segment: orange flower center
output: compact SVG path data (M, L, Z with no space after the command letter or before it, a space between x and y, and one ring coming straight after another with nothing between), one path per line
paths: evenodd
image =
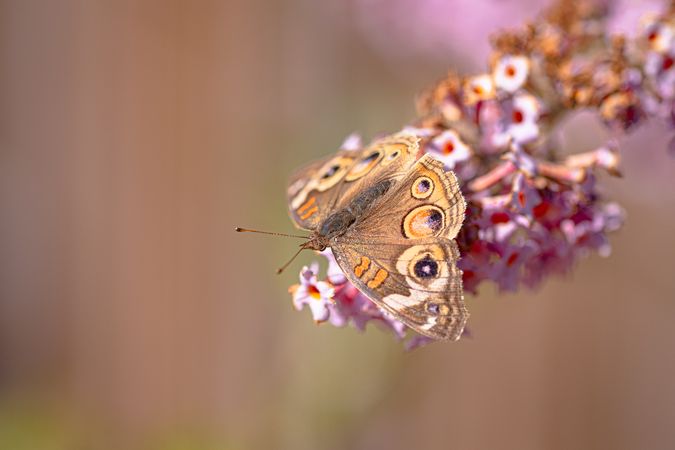
M452 153L455 149L455 146L453 142L452 141L448 141L444 146L443 151L443 153L447 155Z
M523 113L519 110L514 110L512 114L512 121L515 123L522 123L524 119L524 117Z
M516 70L514 66L510 64L506 66L505 71L506 76L510 77L514 77L516 74Z
M308 286L308 292L311 297L318 300L321 298L321 295L319 291L316 286L312 284Z

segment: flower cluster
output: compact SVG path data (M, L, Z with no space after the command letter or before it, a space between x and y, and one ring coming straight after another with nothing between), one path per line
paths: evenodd
M392 332L401 340L405 337L407 327L389 314L378 307L352 285L347 280L337 263L330 249L326 249L322 254L328 261L328 267L325 281L318 281L318 263L314 263L309 267L303 267L300 273L300 283L292 286L289 290L293 299L293 305L298 310L302 310L306 304L311 311L313 319L316 323L328 322L337 327L344 327L351 323L358 329L364 331L368 322L373 321Z
M607 3L581 0L560 2L537 20L513 31L501 32L492 38L493 53L486 73L466 77L452 73L422 94L417 101L419 118L403 130L419 136L422 152L431 153L457 174L468 205L465 222L458 238L465 291L476 294L481 283L491 280L502 291L515 291L522 287L535 287L551 274L568 272L579 258L594 251L606 257L610 251L607 235L622 225L624 215L620 206L600 196L597 182L602 172L619 177L618 139L647 120L660 120L675 128L675 1L664 14L645 17L635 37L609 36L605 32L609 11ZM328 252L329 269L326 281L317 281L317 267L303 268L300 284L291 288L296 309L308 304L316 321L341 326L352 323L361 330L371 319L383 324L401 339L408 328L379 309L346 281ZM565 156L550 137L565 115L581 109L594 111L611 132L611 139L599 148ZM406 342L410 348L424 343L429 339L416 336ZM359 148L361 143L351 136L349 146Z

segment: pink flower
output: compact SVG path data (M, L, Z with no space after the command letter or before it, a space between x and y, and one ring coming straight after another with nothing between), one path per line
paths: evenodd
M446 130L437 136L429 143L428 148L429 152L435 156L439 161L443 162L447 169L453 169L458 162L464 161L471 157L472 151L469 147L460 137L456 131L452 130Z
M334 285L340 285L346 282L347 280L344 274L340 268L330 248L328 248L319 254L323 255L327 259L328 263L327 274L327 278L330 283Z
M467 105L475 105L476 103L494 98L496 94L494 82L491 76L487 74L484 74L472 77L467 80L464 87L464 99Z
M500 143L502 147L510 142L520 144L525 144L531 142L539 137L539 128L538 121L542 111L541 102L534 96L526 93L514 96L512 100L503 102L503 117L505 128L503 132L495 137L497 143Z
M541 197L538 191L534 185L533 179L526 176L522 173L518 173L514 177L512 188L510 203L510 209L516 211L525 216L532 217L534 208L541 203Z
M523 87L529 75L530 67L530 61L526 56L518 55L503 55L497 62L493 71L493 77L495 85L498 89L505 91L509 93L513 93Z
M309 306L313 318L316 323L327 321L330 314L329 308L335 291L333 287L329 282L317 281L318 264L314 263L309 268L306 266L300 271L300 284L292 287L291 289L294 307L299 311L303 309L305 305Z
M651 79L655 83L658 94L662 97L667 99L671 99L675 97L675 45L672 49L665 53L649 52L645 64L645 72Z
M361 149L363 145L362 139L360 135L356 133L353 133L348 136L344 140L340 147L341 150L355 151Z
M321 253L328 261L327 277L326 281L318 281L318 263L313 263L309 268L304 266L300 273L300 284L292 286L290 290L293 297L293 304L297 310L302 310L305 305L309 306L315 322L320 323L327 321L335 327L344 327L352 323L359 331L364 331L369 322L377 323L381 328L391 331L398 339L404 339L409 329L406 325L396 319L387 312L378 307L350 283L349 283L337 264L331 251L328 249Z
M643 29L642 36L645 39L650 50L661 53L671 51L675 45L675 27L671 24L660 21L658 18L651 15L646 15L643 20Z

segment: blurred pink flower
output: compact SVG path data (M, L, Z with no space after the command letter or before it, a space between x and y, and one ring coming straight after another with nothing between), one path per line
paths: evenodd
M520 55L504 55L497 61L492 75L497 88L510 93L514 93L523 87L529 75L530 67L530 61L526 56Z
M317 281L318 271L318 263L313 263L309 268L304 266L300 273L300 283L292 286L289 290L292 294L294 307L300 311L305 305L309 305L315 322L319 323L327 321L337 327L342 327L352 324L360 331L364 331L369 322L376 323L383 328L391 331L397 338L402 339L406 336L408 327L377 306L347 281L344 275L337 265L331 251L328 249L320 254L328 260L328 267L325 281Z
M329 306L332 301L335 290L329 282L317 281L318 264L314 263L310 267L304 266L300 273L300 284L292 287L291 290L294 307L299 311L303 309L305 305L309 306L314 321L318 323L327 321L330 313Z
M434 138L429 144L428 151L437 159L443 163L448 170L453 169L458 162L464 161L471 157L472 151L462 140L456 131L452 130L446 130Z

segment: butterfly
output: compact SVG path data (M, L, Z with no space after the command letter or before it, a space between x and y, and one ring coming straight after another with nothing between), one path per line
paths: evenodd
M437 339L457 340L461 336L469 315L463 299L462 272L456 265L460 255L455 239L463 223L466 205L454 172L444 170L443 164L427 153L418 158L420 152L419 139L411 134L399 133L376 141L361 150L342 150L330 156L307 165L294 173L288 183L287 198L290 215L296 227L312 233L302 248L322 251L330 247L338 264L350 282L377 305L419 333Z

